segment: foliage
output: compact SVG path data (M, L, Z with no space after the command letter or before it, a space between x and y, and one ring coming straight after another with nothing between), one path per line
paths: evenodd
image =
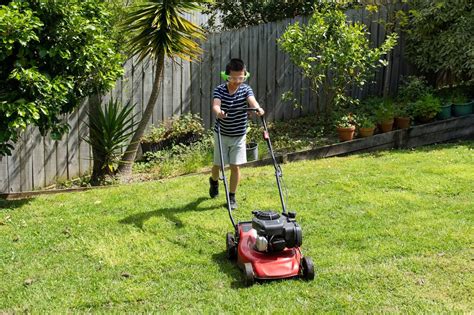
M261 126L249 120L248 124L246 138L246 142L249 143L253 142L256 143L260 142L263 138L263 126Z
M332 110L342 108L353 102L353 99L346 95L346 89L352 85L363 86L368 82L375 69L388 63L381 58L396 45L397 35L392 33L379 47L371 48L370 37L365 25L359 22L351 23L347 22L345 14L340 7L323 6L320 10L315 11L307 25L294 24L289 26L278 42L283 51L289 54L291 61L302 70L303 75L311 80L311 88L316 93L324 92L326 118Z
M356 126L358 123L358 118L355 114L351 113L336 113L336 118L334 122L335 126L338 128L350 128Z
M232 0L222 0L208 4L204 13L210 15L208 23L208 28L212 31L220 31L246 27L253 25L281 20L281 19L294 17L300 15L306 15L311 13L316 1L312 0L296 0L292 1L270 0L234 1Z
M110 15L103 3L95 0L21 1L3 1L0 7L0 91L0 155L11 154L12 145L17 141L19 133L31 125L38 126L42 135L50 131L53 138L58 140L69 128L61 119L63 114L70 113L79 103L82 98L92 93L104 91L112 87L116 80L122 73L122 56L116 53L118 44L111 38L113 31L110 26Z
M375 120L372 116L363 114L357 116L357 124L359 128L371 128L375 127Z
M204 39L204 33L202 28L183 17L179 14L203 9L201 5L210 2L206 0L184 1L176 0L165 0L158 2L147 2L133 7L127 14L122 26L124 33L129 35L127 45L127 49L132 56L138 55L138 63L148 56L155 59L161 56L168 56L172 58L178 57L189 61L198 57L202 52L199 41Z
M427 73L433 73L437 75L437 86L459 83L465 81L472 81L474 77L474 5L472 1L468 0L453 1L445 0L430 1L426 0L416 0L410 2L410 9L406 26L407 38L407 54L411 61L423 71Z
M426 94L433 93L433 89L429 86L426 80L423 76L409 76L402 79L401 83L398 89L398 93L397 98L400 102L406 102L404 103L413 102L423 97Z
M249 288L242 287L242 274L237 265L226 258L224 235L233 230L224 204L224 193L214 200L208 197L209 173L67 194L44 195L21 201L0 201L0 292L0 309L5 313L134 313L253 314L259 309L271 314L362 313L472 313L473 272L472 253L472 155L473 141L416 148L294 162L282 165L284 182L289 191L287 206L297 212L297 221L303 229L303 254L313 258L318 275L315 281L287 280L258 283ZM254 209L282 209L276 187L273 166L241 169L244 177L237 194L241 210L233 212L237 222L248 221Z
M421 118L427 119L431 119L435 117L437 113L441 112L441 103L440 99L436 97L431 94L426 94L421 98L414 102L409 103L409 110L412 117L420 119Z
M198 140L204 135L204 126L201 118L196 114L187 113L183 115L177 115L170 118L160 125L152 127L149 133L143 136L141 141L142 143L161 144L159 148L167 148L180 143L186 145Z
M157 179L186 174L197 171L204 167L208 167L212 161L213 139L212 131L203 134L199 141L190 144L178 143L158 151L153 152L149 151L144 154L145 161L134 164L134 172L139 173L143 173L139 176L147 176L153 179Z
M393 101L390 99L384 99L376 105L375 110L375 115L377 122L381 123L383 122L392 120L395 116L395 109Z
M133 121L136 115L131 115L134 107L129 105L122 107L118 101L111 99L104 109L99 106L97 114L93 115L89 112L89 123L87 124L89 128L89 138L85 139L92 147L97 156L94 154L94 162L100 164L99 168L107 175L113 175L117 169L121 154L121 150L126 144L134 130L133 129L137 123ZM93 177L102 177L101 174L93 174Z

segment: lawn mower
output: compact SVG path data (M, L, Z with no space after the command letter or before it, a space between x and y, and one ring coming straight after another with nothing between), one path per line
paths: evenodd
M308 257L303 257L300 248L302 244L302 230L296 221L296 212L287 211L281 186L282 176L282 170L276 160L273 150L265 118L261 116L263 127L263 137L267 144L273 163L282 209L281 214L271 210L266 211L260 210L252 210L253 217L251 221L247 221L235 223L231 209L227 181L224 170L224 162L219 121L217 121L217 130L221 169L226 196L228 214L234 229L234 233L230 232L226 234L226 250L228 258L233 261L237 261L239 268L243 270L244 280L245 285L250 286L257 280L263 280L282 279L300 277L307 280L313 280L315 274L312 260ZM229 111L257 111L252 108L229 109Z

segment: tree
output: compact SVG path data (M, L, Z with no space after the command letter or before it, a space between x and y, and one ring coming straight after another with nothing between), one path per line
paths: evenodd
M72 112L84 97L98 91L105 91L113 86L116 80L123 72L122 67L123 57L117 53L117 43L113 38L113 32L110 26L110 15L104 2L95 0L20 1L14 0L0 6L0 156L10 154L19 135L29 125L37 126L44 137L50 130L52 138L59 139L68 129L67 124L61 120L62 115Z
M208 23L209 29L213 31L219 31L232 29L276 21L297 16L310 14L313 10L315 0L295 0L291 1L271 0L254 0L248 1L220 0L208 5L205 13L210 15Z
M322 108L318 108L318 112L323 115L328 123L333 111L351 104L353 100L346 94L346 90L353 85L362 86L366 83L375 69L388 63L382 57L395 46L397 39L397 34L391 34L380 47L371 48L366 26L359 22L348 23L344 12L339 6L325 6L314 12L307 25L302 26L298 23L289 26L278 41L283 51L289 54L291 61L300 68L304 76L310 80L312 90L317 94L323 93L325 102L323 113Z
M129 176L137 153L139 142L152 115L159 91L165 57L169 57L173 60L178 57L190 61L200 55L202 51L198 42L204 38L204 29L184 18L183 13L204 9L201 5L210 2L206 0L155 0L135 7L128 13L124 24L123 31L129 34L130 39L127 46L131 56L138 56L138 62L142 62L147 57L155 61L155 77L150 97L140 122L122 158L122 162L118 170L121 176Z
M411 61L424 73L434 75L438 87L468 82L473 83L474 77L474 4L469 0L452 1L442 0L433 1L421 0L411 1L408 16L408 22L404 25L407 33L407 54Z

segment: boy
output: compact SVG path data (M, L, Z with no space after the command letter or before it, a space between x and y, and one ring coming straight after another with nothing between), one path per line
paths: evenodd
M231 173L230 180L230 190L229 195L231 209L235 210L237 206L235 195L240 179L240 170L239 165L247 162L246 157L246 144L247 112L243 111L225 112L232 108L245 108L249 106L257 109L257 115L260 116L264 115L264 111L259 105L250 86L243 83L247 77L246 67L242 60L234 58L227 64L225 73L228 75L228 81L218 86L214 89L212 105L212 111L221 125L222 147L224 159L224 164L230 164ZM211 198L215 198L218 194L218 184L220 165L219 147L217 137L217 126L214 126L214 164L212 168L212 175L209 179L210 186L209 193Z

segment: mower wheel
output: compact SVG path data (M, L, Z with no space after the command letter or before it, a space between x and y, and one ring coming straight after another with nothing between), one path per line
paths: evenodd
M244 282L245 286L249 287L253 285L255 281L254 275L253 268L251 263L245 263L244 266L243 270L244 272Z
M226 250L227 256L229 260L235 260L237 256L237 247L235 243L234 235L230 232L228 232L226 236Z
M305 280L313 280L315 276L314 267L312 260L308 257L303 257L301 266L302 270L302 275Z

